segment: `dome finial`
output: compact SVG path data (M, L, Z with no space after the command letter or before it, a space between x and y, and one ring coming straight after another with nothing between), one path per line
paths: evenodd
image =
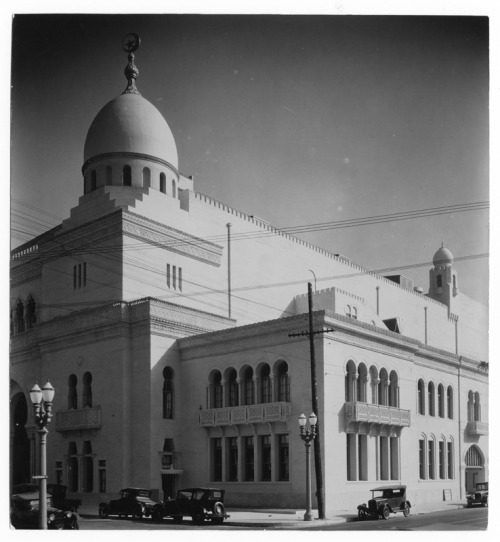
M140 37L134 33L130 33L125 36L122 41L122 47L124 51L128 53L128 58L129 62L125 68L124 72L128 82L127 86L123 93L124 94L132 93L140 95L140 94L136 87L135 82L136 79L139 74L139 71L134 62L135 57L133 53L135 51L140 47Z

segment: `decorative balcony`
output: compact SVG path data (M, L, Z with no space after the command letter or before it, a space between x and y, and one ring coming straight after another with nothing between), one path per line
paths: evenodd
M410 427L410 411L388 406L358 402L345 402L345 420L347 425L353 422L358 422L372 423L382 425L401 427Z
M469 435L474 436L488 435L488 425L486 422L474 421L469 421L466 427L466 431Z
M101 407L90 407L89 408L65 410L56 412L55 417L55 430L59 432L86 430L96 430L101 428Z
M199 413L199 425L205 427L255 423L262 422L287 421L289 419L291 407L290 403L279 402L277 403L270 403L212 409L202 410Z

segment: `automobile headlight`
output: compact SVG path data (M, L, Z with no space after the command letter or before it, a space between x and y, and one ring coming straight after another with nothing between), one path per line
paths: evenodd
M51 522L55 521L55 516L54 514L50 514L48 518L48 521Z
M67 511L66 514L66 518L70 518L72 517L72 513L69 511Z

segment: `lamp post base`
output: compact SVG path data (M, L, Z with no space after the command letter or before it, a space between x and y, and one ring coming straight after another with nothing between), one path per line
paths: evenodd
M314 519L312 512L306 511L304 515L304 521L313 521Z

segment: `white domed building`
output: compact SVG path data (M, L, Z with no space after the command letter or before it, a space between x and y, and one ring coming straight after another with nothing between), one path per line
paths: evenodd
M90 124L83 152L83 193L67 221L11 252L11 484L27 482L38 472L36 434L29 394L34 382L49 378L56 391L47 452L49 482L67 485L70 496L98 504L127 486L151 487L159 500L173 495L181 487L210 485L224 488L229 506L305 507L305 451L296 419L314 408L310 379L307 284L313 268L322 285L312 296L315 336L318 424L325 513L356 508L372 486L395 482L406 483L411 503L440 502L445 494L459 500L478 481L488 479L488 308L461 293L451 251L443 246L435 253L427 294L403 275L379 276L350 261L273 228L267 223L196 192L192 178L180 174L176 144L168 124L157 109L138 93L135 83L138 72L130 52L125 92L105 105Z

